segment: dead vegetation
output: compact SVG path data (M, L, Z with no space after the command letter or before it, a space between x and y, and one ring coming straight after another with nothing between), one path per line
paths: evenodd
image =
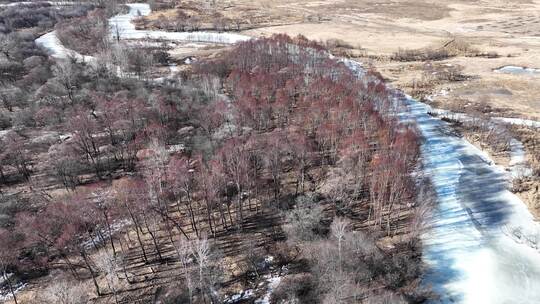
M400 49L391 56L392 61L393 60L405 62L414 61L430 61L434 60L437 61L446 59L450 57L450 53L446 49L442 48L437 49L431 48L427 48L425 49Z
M152 4L154 11L150 16L139 19L136 25L141 28L158 29L170 31L187 31L208 30L221 32L226 31L238 31L283 24L289 24L299 22L303 20L303 16L296 16L292 14L282 14L278 15L270 13L263 8L252 5L245 5L240 8L232 6L229 4L216 1L184 1L180 3L170 2L166 3L162 2Z
M468 141L483 151L487 152L495 162L497 164L508 168L510 161L510 145L512 138L511 132L503 125L492 123L489 117L478 112L470 111L466 113L470 119L465 122L454 119L450 116L441 118L445 121L450 122L455 130Z
M439 46L434 46L418 49L399 49L389 57L392 60L404 62L419 61L441 61L449 58L458 56L471 57L479 57L496 58L500 56L497 53L493 52L482 53L463 38L453 38L449 41L442 42Z
M465 75L463 72L463 67L451 64L444 64L436 62L429 62L429 61L419 66L420 74L419 79L413 79L410 88L411 95L421 100L429 99L428 96L433 94L436 87L445 84L464 81L470 79L470 76Z
M532 176L521 178L514 181L513 189L523 200L528 206L530 211L536 218L540 218L540 132L536 129L514 126L512 130L522 142L525 147L528 158L532 171Z

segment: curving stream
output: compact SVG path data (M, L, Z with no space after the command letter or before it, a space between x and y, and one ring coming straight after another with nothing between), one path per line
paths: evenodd
M436 190L438 202L430 222L430 229L423 237L425 262L430 266L424 278L424 284L433 288L442 298L435 303L521 303L540 303L540 253L536 248L535 236L540 234L540 229L522 201L508 190L508 177L503 168L494 165L485 154L463 139L449 135L447 123L429 115L430 107L407 97L401 100L406 106L406 111L400 114L402 119L415 121L425 140L422 146L423 162ZM176 41L208 42L228 44L252 39L238 34L201 32L189 33L137 30L131 21L138 16L150 14L149 4L128 4L130 10L128 14L115 16L109 20L112 39L142 39L146 38ZM82 60L93 60L90 56L77 55L61 46L53 31L37 39L36 43L45 48L57 59L73 55ZM344 58L343 63L359 76L365 74L361 64ZM522 232L518 238L514 232L517 226Z

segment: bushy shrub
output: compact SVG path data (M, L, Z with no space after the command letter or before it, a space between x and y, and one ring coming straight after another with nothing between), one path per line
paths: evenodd
M322 226L323 208L316 201L315 197L311 195L301 196L297 198L295 208L287 212L286 217L286 225L284 225L284 229L290 241L296 243L315 240L321 234Z
M152 53L153 58L155 62L161 65L167 65L169 62L170 58L169 54L165 51L161 50L154 50Z
M42 30L50 29L60 20L69 19L86 15L88 11L94 8L94 4L89 4L67 5L60 10L46 2L34 3L8 7L0 11L0 32L5 33L9 33L21 29L38 27Z
M0 112L0 128L1 130L5 130L11 128L12 126L11 118L6 113L2 112Z
M58 37L65 46L78 52L84 54L93 54L105 49L106 38L108 33L108 24L105 15L101 12L95 11L87 17L80 17L58 23L56 27Z
M278 286L273 292L271 296L271 303L318 303L319 301L316 285L311 274L299 274L284 277Z

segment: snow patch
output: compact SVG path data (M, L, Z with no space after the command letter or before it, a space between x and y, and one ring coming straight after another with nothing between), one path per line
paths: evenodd
M277 287L281 281L282 276L269 276L267 279L268 285L266 293L262 299L258 299L253 303L258 304L270 304L270 300L272 293Z
M7 301L13 298L13 296L10 290L9 291L9 287L5 287L1 289L0 290L0 302L2 302ZM18 293L22 290L27 286L27 283L25 283L21 282L13 286L13 291L16 295Z
M513 178L520 178L530 176L534 173L532 169L526 162L526 156L523 144L519 141L515 139L511 139L510 144L510 171Z
M111 224L110 233L107 227L103 227L99 228L99 233L94 236L93 237L82 242L82 244L86 249L90 249L96 246L100 246L109 241L110 234L114 234L122 229L122 228L131 224L131 220L121 220L123 221L118 221Z
M492 120L503 122L509 124L523 126L535 128L540 128L540 121L530 120L526 119L514 118L496 117Z

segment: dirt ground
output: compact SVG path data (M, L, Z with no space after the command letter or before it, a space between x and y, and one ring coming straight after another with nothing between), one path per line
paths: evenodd
M256 0L230 0L215 2L198 0L186 2L176 7L190 15L193 11L190 6L196 5L200 20L209 21L215 12L227 18L242 18L246 20L241 32L255 37L270 35L274 33L301 34L316 40L340 39L351 46L349 54L355 55L362 54L359 60L374 66L397 87L414 94L413 84L421 80L423 62L398 62L390 59L391 55L400 49L419 49L429 47L437 48L456 37L480 52L498 54L498 58L455 56L438 63L460 67L467 80L440 82L432 86L424 94L433 96L433 100L441 107L450 107L457 100L467 103L490 104L499 114L540 120L540 74L531 76L496 73L492 70L507 65L540 68L540 1L530 0L496 1L432 0ZM176 9L157 12L150 16L149 21L174 14ZM415 97L422 98L423 94L415 94Z

